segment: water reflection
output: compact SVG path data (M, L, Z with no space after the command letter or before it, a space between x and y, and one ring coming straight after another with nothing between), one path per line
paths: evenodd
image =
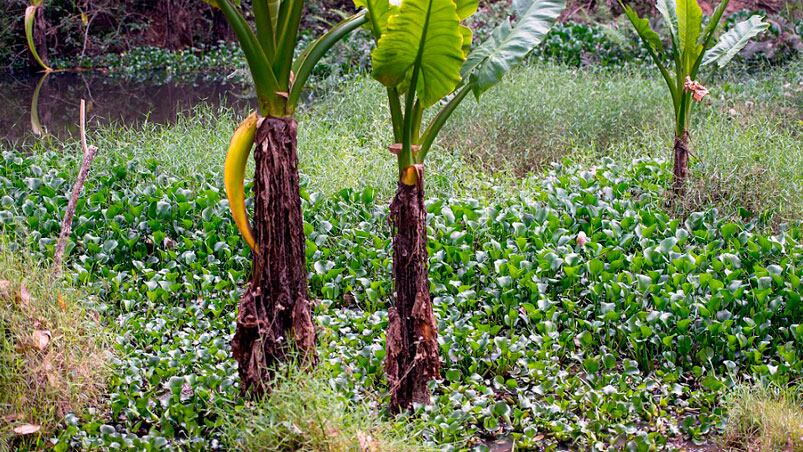
M128 125L140 124L145 121L156 123L173 123L180 113L191 111L193 107L202 102L218 105L226 105L242 111L255 107L256 102L248 87L235 83L200 78L194 82L160 83L138 82L109 77L98 73L52 73L47 75L35 74L0 74L0 101L4 106L0 121L0 144L23 145L32 141L36 136L51 135L61 138L72 135L77 137L78 127L78 110L81 98L87 99L87 119L89 127L113 122Z

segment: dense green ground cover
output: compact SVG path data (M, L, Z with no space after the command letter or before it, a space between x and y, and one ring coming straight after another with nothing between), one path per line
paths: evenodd
M430 272L444 360L444 380L436 384L434 405L391 427L363 426L396 438L400 431L429 442L463 448L491 438L513 437L520 445L647 449L680 436L702 441L725 424L719 397L735 384L745 382L792 384L803 376L803 307L800 280L803 275L803 237L799 226L755 223L737 218L738 196L716 200L717 210L668 212L664 202L670 167L662 160L632 158L664 155L670 138L660 139L661 101L656 80L601 72L576 72L554 67L530 67L519 73L480 110L466 103L429 172ZM292 434L305 429L269 410L243 406L229 349L236 303L251 260L228 215L220 174L225 140L235 122L230 112L203 112L172 127L101 130L90 139L102 149L77 212L68 266L71 275L99 298L98 310L117 334L108 408L85 418L67 417L67 427L56 434L60 445L207 448L216 446L237 447L243 413L259 417L247 437L270 447L268 430L282 424ZM342 397L343 411L382 410L388 395L382 369L386 309L391 298L390 241L386 201L392 187L392 161L387 151L381 92L359 81L305 114L300 132L309 272L319 334L320 375L326 397ZM799 79L785 73L755 76L707 106L698 133L696 179L726 171L727 155L740 162L752 160L779 178L780 193L754 189L774 220L796 219L784 203L801 201L790 194L801 184L800 132L788 122L800 97ZM77 163L71 144L49 143L69 155L37 148L32 155L8 150L0 158L0 219L4 236L18 249L43 260L50 256ZM542 149L564 149L552 158L572 157L578 164L508 163L516 146L535 155ZM630 90L645 94L644 109L605 103ZM774 146L750 140L762 132ZM752 157L767 151L783 161ZM569 101L584 100L585 109L571 107Z

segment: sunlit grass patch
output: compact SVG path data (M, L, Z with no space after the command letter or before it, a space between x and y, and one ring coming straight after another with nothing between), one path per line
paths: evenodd
M60 281L53 282L49 272L30 260L7 248L4 239L0 236L0 449L11 446L21 440L42 441L39 435L51 433L67 413L82 415L100 403L106 389L108 334L88 310L82 293Z
M723 438L724 446L732 450L790 451L803 451L803 386L784 388L773 386L756 385L750 386L744 385L738 386L729 393L725 400L724 405L728 412L728 419Z
M404 424L384 419L376 404L351 402L330 384L326 371L319 369L309 373L302 371L294 364L280 368L273 390L262 400L245 406L235 412L224 413L228 420L224 428L225 446L231 450L254 451L419 451L428 450Z

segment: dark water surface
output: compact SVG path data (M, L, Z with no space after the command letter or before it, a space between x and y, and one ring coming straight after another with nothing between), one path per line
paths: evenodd
M145 122L167 124L175 121L180 113L191 111L198 103L206 103L215 106L223 105L242 110L252 108L257 104L252 92L247 86L227 81L220 81L224 77L209 77L199 76L196 80L175 82L166 81L152 82L131 81L108 76L95 72L73 73L53 73L49 75L9 73L0 73L0 146L25 146L44 134L61 138L78 135L79 105L83 97L87 103L87 127L113 123L124 125L136 125Z

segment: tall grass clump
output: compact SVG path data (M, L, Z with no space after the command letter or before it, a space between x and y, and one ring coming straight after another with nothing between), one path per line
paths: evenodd
M728 413L728 420L723 436L724 446L730 450L749 451L757 450L764 451L803 451L803 386L782 388L777 386L767 386L756 384L736 386L725 399L724 405Z
M317 369L311 373L305 373L295 365L284 365L278 370L272 391L261 400L245 406L239 412L223 414L228 418L224 428L224 447L229 450L258 451L418 451L429 450L402 424L384 420L376 408L366 403L356 403L347 399L331 385L325 370Z
M83 306L86 301L82 293L60 281L53 281L48 271L16 251L12 251L0 236L0 450L26 444L38 449L46 434L51 433L68 412L80 417L101 402L106 386L109 334L98 322L97 318Z
M441 138L441 145L459 150L465 159L490 171L519 175L539 172L551 163L566 158L591 166L607 155L621 162L643 157L670 158L671 118L665 107L671 101L658 79L638 67L614 71L603 69L576 69L551 65L533 65L515 72L498 90L485 96L482 107L470 102L463 104ZM717 74L717 86L698 111L690 178L692 183L684 206L689 211L715 206L725 213L773 216L775 221L799 220L803 211L803 150L799 125L799 106L803 98L803 78L798 74L801 64L798 60L782 70L752 74L747 77L726 71Z

